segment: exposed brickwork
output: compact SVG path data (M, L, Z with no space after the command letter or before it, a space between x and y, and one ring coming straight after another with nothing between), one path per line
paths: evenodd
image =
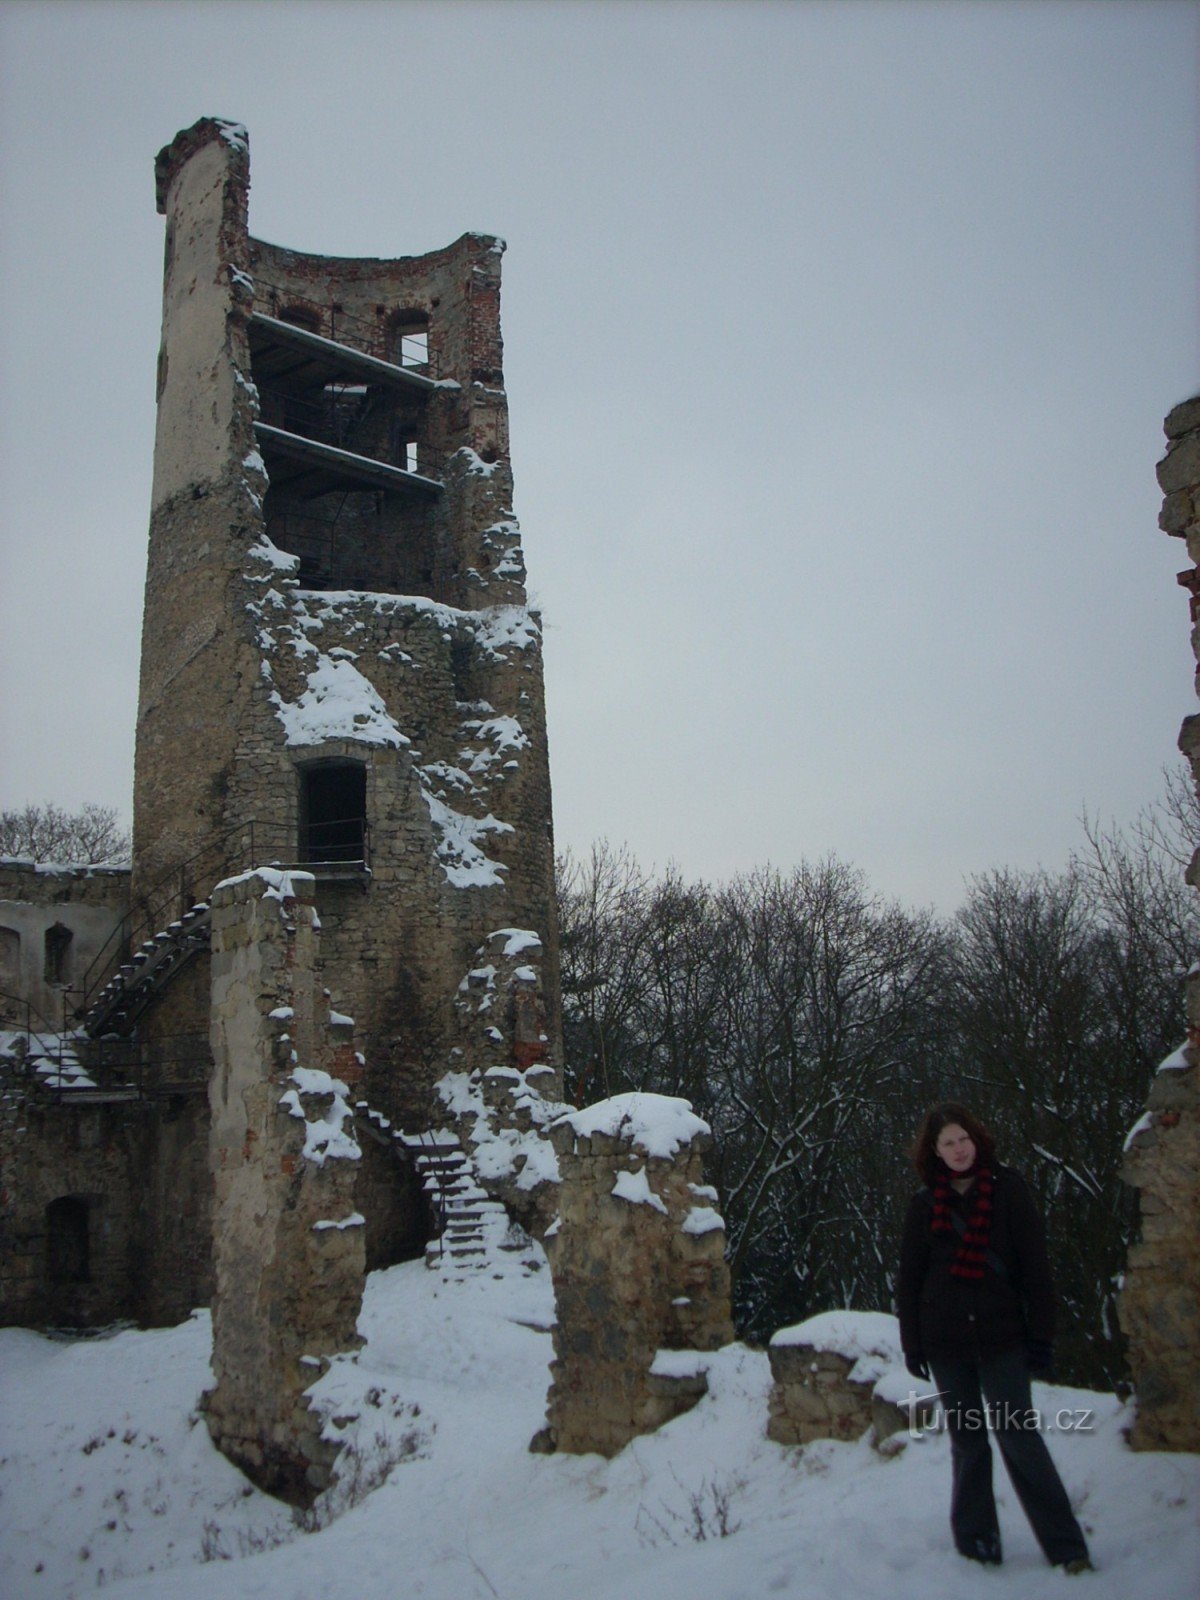
M356 884L321 879L318 889L328 984L360 1023L371 1103L404 1125L426 1125L453 1031L453 993L473 950L499 924L536 927L546 947L547 1058L560 1061L549 786L538 618L528 610L512 490L499 320L500 241L473 233L430 255L384 260L319 257L252 240L245 227L248 162L244 137L211 120L183 133L159 160L159 192L169 229L163 344L165 360L148 573L135 809L135 893L190 856L197 893L244 858L253 818L257 859L295 859L303 823L303 773L311 764L335 759L365 763L371 871ZM420 323L437 384L418 407L418 470L436 471L446 489L430 501L364 489L303 499L285 484L270 485L258 464L255 417L287 423L286 406L308 403L255 388L248 327L253 313L290 321L381 359L397 360L399 329ZM385 729L308 737L285 725L286 710L314 697L313 674L329 663L375 696ZM306 592L280 549L306 552L305 531L318 511L325 518L343 588ZM416 402L366 399L357 404L355 451L385 455ZM195 437L182 430L200 365L217 421ZM479 855L496 865L471 877L454 837L474 832Z
M321 986L356 1022L362 1054L340 1073L374 1131L357 1197L372 1265L421 1252L431 1228L430 1209L396 1135L421 1135L448 1119L437 1085L450 1067L481 1081L498 1064L522 1074L522 1093L490 1107L505 1133L530 1133L529 1096L554 1104L561 1058L551 810L539 618L529 607L513 494L499 314L502 240L471 233L428 255L383 260L321 257L257 241L248 232L249 147L245 129L208 117L177 136L156 161L156 201L166 223L162 337L136 746L131 913L140 940L162 933L218 882L255 864L295 866L311 859L316 824L343 821L329 797L345 782L358 848L317 867ZM125 1196L122 1226L137 1266L94 1299L153 1321L183 1315L211 1292L206 1076L211 996L223 978L198 939L136 1017L135 1037L121 1043L129 1106L110 1112L121 1150L96 1161L88 1193ZM536 934L536 982L514 981L496 1040L463 1032L458 985L497 928ZM521 1189L520 1162L491 1181L529 1222L544 1228L550 1203ZM30 1242L45 1231L41 1190L18 1222ZM324 476L303 459L311 445L342 454ZM67 1134L39 1134L49 1170L67 1170L56 1153ZM19 964L19 934L10 928L0 958ZM317 1295L315 1280L298 1278L294 1295Z
M549 1042L541 973L545 951L536 933L518 928L498 929L482 944L458 986L455 1007L457 1025L456 1042L448 1054L449 1069L437 1085L439 1100L474 1162L479 1181L531 1235L541 1240L559 1212L559 1167L547 1133L553 1121L567 1109L561 1102L561 1074L546 1060Z

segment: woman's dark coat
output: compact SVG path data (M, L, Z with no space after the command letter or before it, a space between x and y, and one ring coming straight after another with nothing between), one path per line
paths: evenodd
M997 1166L993 1175L993 1207L989 1249L1005 1267L1002 1275L989 1260L981 1282L962 1281L949 1272L961 1241L957 1231L931 1233L933 1194L929 1188L921 1189L910 1202L902 1238L897 1296L902 1346L908 1361L961 1360L997 1354L1031 1340L1051 1342L1054 1329L1054 1299L1041 1215L1025 1180L1011 1168ZM974 1186L961 1197L950 1187L949 1204L967 1221L975 1204Z

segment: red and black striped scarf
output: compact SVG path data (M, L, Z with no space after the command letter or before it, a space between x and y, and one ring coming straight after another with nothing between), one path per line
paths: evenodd
M977 1168L972 1172L974 1204L950 1270L953 1276L970 1281L982 1281L988 1252L992 1214L993 1177L989 1168ZM938 1174L933 1185L933 1208L931 1228L934 1233L950 1232L953 1228L950 1207L950 1178L945 1172Z

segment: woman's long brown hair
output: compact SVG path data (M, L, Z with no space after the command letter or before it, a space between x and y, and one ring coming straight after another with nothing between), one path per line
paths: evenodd
M931 1185L947 1170L937 1153L936 1146L939 1135L946 1126L953 1124L960 1126L968 1133L976 1147L976 1166L993 1168L995 1161L995 1142L993 1136L981 1121L962 1105L954 1102L945 1102L930 1108L924 1116L910 1153L915 1167L924 1183Z

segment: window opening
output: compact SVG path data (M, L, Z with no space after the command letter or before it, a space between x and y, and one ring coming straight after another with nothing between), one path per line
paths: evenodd
M44 937L44 982L57 985L67 983L69 976L69 952L73 937L72 931L59 922L52 927L46 930Z
M90 1281L90 1249L89 1236L90 1208L88 1200L75 1196L57 1198L47 1206L45 1215L48 1277L53 1283L85 1283Z
M398 366L425 371L429 365L429 341L428 318L424 312L401 312L392 322L392 359Z
M329 762L301 769L301 827L300 852L302 860L310 864L356 863L365 861L366 824L366 768L359 762Z
M428 329L418 329L401 334L401 367L425 367L428 363Z

